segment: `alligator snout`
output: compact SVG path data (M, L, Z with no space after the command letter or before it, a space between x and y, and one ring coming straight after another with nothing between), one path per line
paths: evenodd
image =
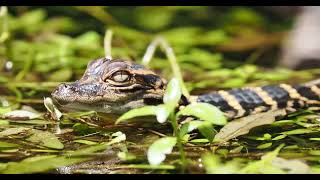
M76 91L76 87L73 86L73 85L62 83L64 84L60 84L52 93L53 97L55 95L60 95L58 96L65 95L63 96L68 95L69 95L73 92Z
M95 83L89 83L83 84L76 82L72 83L64 83L59 85L51 94L53 98L57 103L61 105L65 105L76 101L81 102L88 100L89 102L102 94L103 94L103 89L102 85Z
M74 93L75 93L77 88L72 84L70 84L62 83L64 84L60 84L51 94L53 98L57 103L61 105L65 105L67 104L74 99Z

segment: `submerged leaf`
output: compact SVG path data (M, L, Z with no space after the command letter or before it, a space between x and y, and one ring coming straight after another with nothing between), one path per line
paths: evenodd
M21 145L6 142L0 141L0 149L3 148L15 148L20 146Z
M55 149L63 149L64 147L64 146L55 135L47 131L42 131L33 129L32 132L34 133L26 140L33 142L38 143L43 146Z
M76 140L72 141L75 142L88 145L94 145L99 143L96 142L87 140L79 139L80 140Z
M81 162L86 161L92 158L93 157L88 156L88 154L104 150L109 146L115 143L122 141L124 137L122 133L116 133L117 137L112 140L112 141L91 146L87 148L77 150L73 152L67 153L61 156L52 155L38 156L25 159L19 162L11 162L7 163L4 167L0 169L0 173L7 174L30 173L46 172L46 171L65 166Z
M35 119L40 117L41 115L36 113L24 110L16 110L8 112L3 115L5 118L12 119Z
M20 162L8 162L6 168L2 169L0 172L4 174L12 174L31 173L36 173L43 172L63 166L65 166L84 161L90 159L87 157L82 157L72 158L63 156L49 155L44 155L46 156L41 156L28 158L23 160Z
M149 163L152 165L158 165L162 163L165 159L167 154L171 153L171 152L177 141L178 140L174 137L164 137L155 141L149 148L147 154Z
M0 132L0 137L4 137L6 136L13 135L25 132L29 130L30 130L30 128L20 127L16 128L11 128L5 129L5 130Z
M285 110L278 110L271 112L267 112L259 114L249 116L235 120L230 122L220 130L220 131L215 137L215 141L222 142L224 142L237 137L241 135L246 134L253 128L259 126L273 123L275 121L275 117L285 114Z

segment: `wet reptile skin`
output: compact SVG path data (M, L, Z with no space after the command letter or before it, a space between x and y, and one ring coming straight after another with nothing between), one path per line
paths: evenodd
M130 61L120 60L111 60L104 58L90 61L82 78L76 82L60 85L52 92L52 96L56 103L66 109L73 110L94 110L98 112L121 114L129 110L147 105L162 103L162 99L166 85L166 81L158 75L143 66ZM223 90L198 96L193 96L187 103L194 101L209 103L218 107L230 119L238 118L271 110L282 109L286 109L289 113L294 111L312 106L319 106L320 102L320 82L307 85L296 85L292 86L287 84L271 85L260 87L241 88L224 91Z

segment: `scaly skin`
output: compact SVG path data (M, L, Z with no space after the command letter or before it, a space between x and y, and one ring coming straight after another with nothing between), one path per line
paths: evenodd
M152 71L143 66L129 61L119 60L111 60L104 58L90 61L82 78L74 83L61 84L52 92L52 96L56 103L68 110L93 110L104 113L121 114L135 108L138 108L146 105L162 103L162 99L166 86L166 81ZM185 103L188 103L195 101L209 103L218 107L230 119L238 118L271 110L282 109L286 109L288 113L294 111L312 106L319 106L320 102L320 82L308 84L291 86L287 84L271 85L261 87L241 88L215 92L198 96L194 96Z

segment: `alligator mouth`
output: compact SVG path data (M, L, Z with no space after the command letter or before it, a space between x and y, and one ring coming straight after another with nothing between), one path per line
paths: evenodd
M58 105L61 106L65 106L69 104L70 102L70 101L65 99L59 98L53 95L52 94L53 99L52 97L53 101L53 103Z

